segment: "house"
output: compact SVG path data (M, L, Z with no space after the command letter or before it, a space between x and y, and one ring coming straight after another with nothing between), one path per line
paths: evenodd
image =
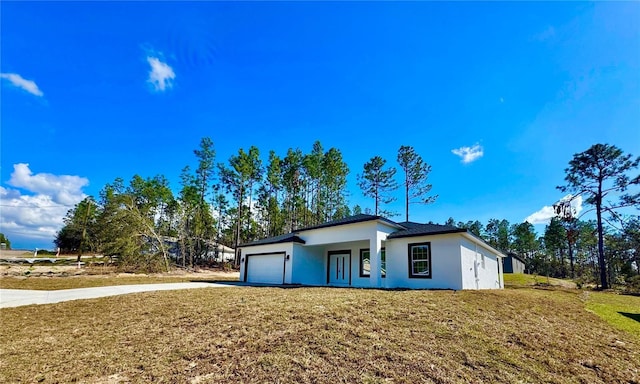
M208 248L205 259L217 262L227 262L235 260L235 250L222 244L218 244L213 241L208 241L207 244ZM169 237L167 236L163 238L164 244L170 257L174 260L178 261L181 257L181 247L180 240L175 237Z
M212 244L213 249L209 250L207 256L217 262L227 262L235 260L235 250L229 247L222 244Z
M504 273L525 273L525 264L524 260L514 253L508 253L507 257L504 258L503 269L504 267Z
M293 284L324 286L429 289L486 289L503 288L502 265L501 259L506 256L465 229L450 226L409 222L397 223L383 217L361 214L298 230L292 233L264 239L241 245L239 250L241 263L240 280L250 283Z

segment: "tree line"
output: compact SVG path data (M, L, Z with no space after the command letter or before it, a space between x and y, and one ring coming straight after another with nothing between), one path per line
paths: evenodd
M120 177L104 186L97 197L87 197L66 214L63 227L58 233L54 243L65 253L99 252L110 255L117 255L122 266L129 269L152 270L168 269L170 263L191 267L208 262L209 256L219 250L218 243L237 248L239 244L266 237L275 236L363 212L360 206L348 207L347 178L350 170L338 148L324 149L319 140L314 143L309 154L291 147L283 157L271 150L265 165L258 147L241 148L225 162L217 163L213 141L205 136L194 153L198 167L185 166L181 171L179 191L174 195L167 179L162 175L146 178L136 175L127 183ZM412 147L404 146L399 149L398 161L404 172L407 197L407 217L410 203L434 201L435 197L423 197L432 188L426 181L430 168ZM396 173L381 170L386 161L376 156L365 167L359 178L365 195L375 197L376 214L383 214L377 208L381 198L385 203L391 200L382 197L390 190L389 184L398 185L388 179Z

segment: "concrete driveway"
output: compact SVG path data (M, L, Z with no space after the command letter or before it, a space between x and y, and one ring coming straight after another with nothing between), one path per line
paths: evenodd
M185 289L206 288L215 288L232 287L238 285L198 282L188 282L184 283L144 284L85 288L58 290L51 291L33 290L0 289L0 308L5 308L22 306L36 304L49 304L73 300L88 299L119 295L142 292Z

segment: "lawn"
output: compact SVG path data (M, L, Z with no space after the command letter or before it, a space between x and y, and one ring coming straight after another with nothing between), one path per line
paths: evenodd
M622 295L612 292L601 292L582 290L580 296L587 310L596 314L612 326L636 336L640 339L640 296ZM552 289L571 289L573 283L569 280L550 278L524 274L504 274L505 287L512 288L538 287L543 289L547 286Z
M193 382L329 383L350 382L381 383L458 383L473 382L534 383L545 382L578 383L640 383L640 339L612 327L593 313L586 311L580 291L524 289L492 291L395 291L323 288L226 288L155 292L38 306L1 309L0 382Z
M536 286L551 286L567 288L576 288L576 284L572 281L568 279L549 278L545 276L522 274L523 273L516 274L504 273L504 283L506 288L516 288Z
M596 314L615 327L635 335L640 341L640 296L620 295L601 292L584 292L582 296L586 304L586 308Z

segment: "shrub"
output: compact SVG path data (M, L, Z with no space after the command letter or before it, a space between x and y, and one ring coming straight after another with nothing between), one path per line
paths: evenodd
M58 253L54 251L44 250L39 249L37 252L37 255L40 256L45 256L50 255L54 256Z
M626 282L625 291L632 293L640 293L640 275L634 275L636 276L627 277Z
M582 288L584 284L585 283L583 278L580 277L580 278L575 279L574 281L576 285L577 289L582 289Z

